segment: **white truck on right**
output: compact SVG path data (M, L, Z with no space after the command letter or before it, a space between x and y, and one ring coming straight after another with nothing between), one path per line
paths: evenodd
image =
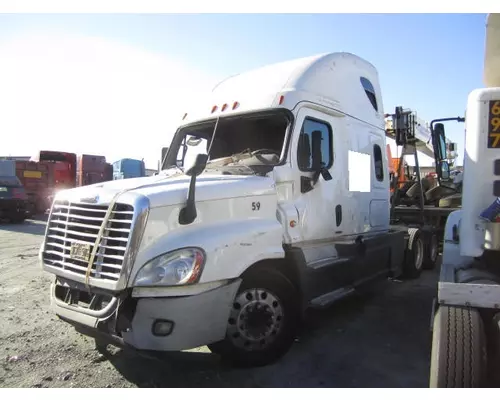
M447 219L445 230L443 255L437 300L433 309L433 332L430 374L430 387L469 387L498 386L500 350L500 223L498 218L500 210L500 14L489 14L487 18L484 69L484 83L486 87L472 91L467 101L464 167L462 198L462 209L452 212ZM446 177L448 173L447 163L443 161L439 173Z

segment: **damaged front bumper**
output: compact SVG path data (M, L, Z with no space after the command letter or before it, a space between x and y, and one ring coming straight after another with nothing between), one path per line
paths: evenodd
M239 279L233 280L191 295L180 295L175 291L175 296L170 295L168 287L160 290L156 297L133 297L130 289L119 294L113 294L93 287L89 289L77 282L57 278L51 286L51 307L60 318L74 326L78 332L97 339L102 343L108 343L120 347L151 351L181 351L216 342L224 338L230 311L236 293L241 282Z

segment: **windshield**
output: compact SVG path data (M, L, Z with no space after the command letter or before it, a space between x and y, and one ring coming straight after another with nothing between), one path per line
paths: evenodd
M17 187L21 186L21 182L19 180L16 176L0 176L0 186L4 186Z
M193 126L189 126L178 131L172 143L172 151L177 154L177 163L179 167L191 165L198 153L209 153L208 169L224 169L229 171L232 167L238 169L238 173L245 169L249 173L261 172L266 173L279 163L282 155L289 120L283 112L276 112L272 114L248 115L231 118L227 117ZM212 136L217 123L217 128L212 142Z

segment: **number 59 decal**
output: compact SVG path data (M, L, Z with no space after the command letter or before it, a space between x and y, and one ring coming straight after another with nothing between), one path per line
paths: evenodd
M252 211L257 211L259 210L261 205L260 206L260 202L252 202Z

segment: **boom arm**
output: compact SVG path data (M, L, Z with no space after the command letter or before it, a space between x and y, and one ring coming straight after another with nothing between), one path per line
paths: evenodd
M429 157L434 159L434 150L432 142L432 132L429 124L423 120L417 117L416 113L409 111L404 111L408 116L408 127L403 139L401 138L404 143L412 143L416 148L416 150ZM396 130L394 125L397 118L398 111L394 115L386 114L386 136L395 140L397 145L402 145L401 140L398 140ZM455 148L457 146L451 146L452 142L446 139L447 149L448 149L447 156L448 160L453 160L458 157ZM403 111L401 107L397 107L401 111Z
M483 72L483 82L486 87L500 87L500 14L489 14L487 18L486 29L486 35L485 52Z

